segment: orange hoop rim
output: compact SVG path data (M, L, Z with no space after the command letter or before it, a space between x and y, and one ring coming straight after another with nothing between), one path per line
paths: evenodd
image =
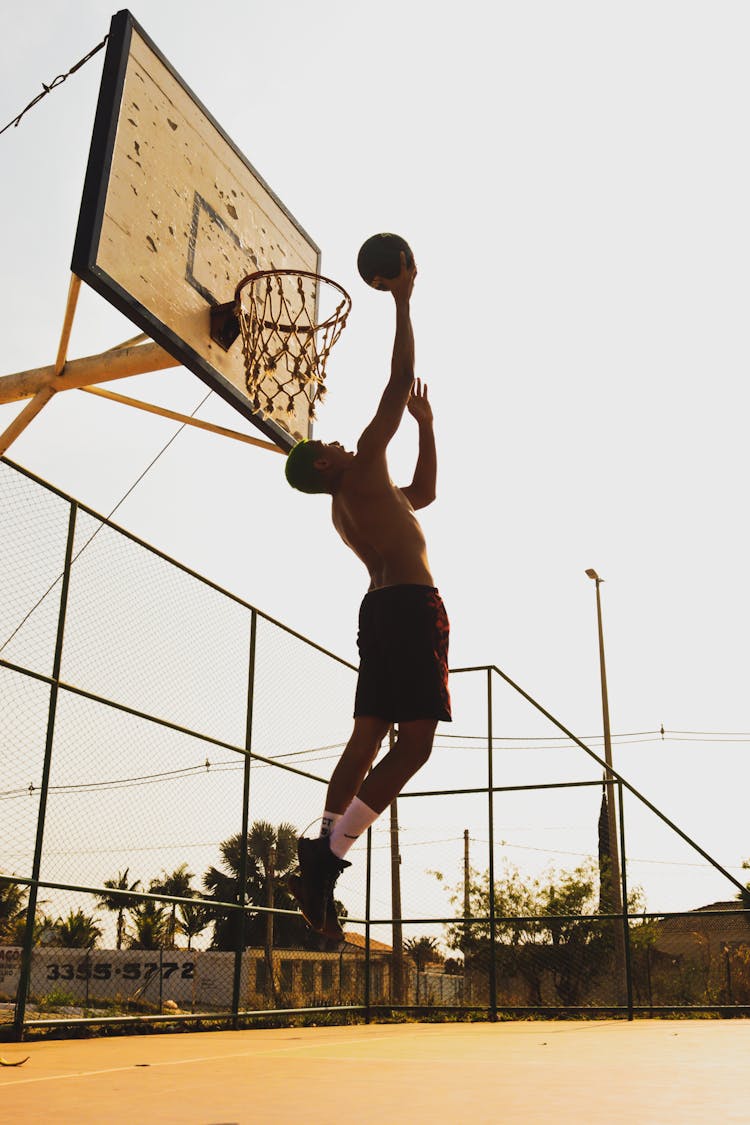
M297 277L306 278L319 283L323 283L335 289L343 298L350 308L352 303L349 293L337 282L324 275L311 271L288 268L284 269L272 269L256 271L245 276L237 285L235 291L235 301L237 305L242 306L242 292L246 286L255 284L265 278L284 277ZM313 330L317 331L334 326L341 316L340 304L327 319L315 324Z

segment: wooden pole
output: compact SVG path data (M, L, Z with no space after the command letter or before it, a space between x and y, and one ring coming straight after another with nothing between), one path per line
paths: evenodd
M175 359L155 342L134 346L127 346L71 361L66 364L62 374L56 375L55 364L12 374L0 378L0 404L31 398L45 387L52 385L53 392L78 388L131 376L179 366L181 361Z
M55 365L55 374L59 376L65 365L67 357L67 352L81 284L80 278L72 273L70 282L62 330Z
M4 454L11 444L40 412L54 394L53 380L59 376L65 365L69 341L80 289L80 278L72 273L69 287L63 324L55 363L52 367L52 374L48 382L38 388L35 392L31 402L20 412L0 437L0 455Z
M4 454L17 437L21 434L54 394L54 390L49 386L41 389L15 418L0 436L0 456Z

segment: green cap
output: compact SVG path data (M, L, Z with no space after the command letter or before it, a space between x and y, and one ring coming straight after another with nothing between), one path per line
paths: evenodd
M286 479L293 488L308 494L314 494L326 492L325 482L314 464L320 453L316 444L308 439L301 439L292 449L286 458L285 471Z

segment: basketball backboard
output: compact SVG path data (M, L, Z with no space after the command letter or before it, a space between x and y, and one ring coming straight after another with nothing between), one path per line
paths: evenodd
M311 436L311 425L302 395L293 415L268 417L252 409L245 385L245 372L240 341L226 351L210 338L210 309L233 299L236 284L247 274L260 269L297 269L320 273L319 249L172 67L126 9L112 18L72 261L72 271L99 292L161 346L239 410L278 445L289 449L298 438Z

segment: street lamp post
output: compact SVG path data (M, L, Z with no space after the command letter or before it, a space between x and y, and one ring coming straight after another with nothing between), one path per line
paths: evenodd
M603 722L604 744L604 754L606 766L608 835L609 835L610 886L612 913L623 915L617 819L614 795L614 776L612 772L612 751L604 645L600 591L600 585L603 580L594 569L590 568L585 571L587 576L595 582ZM615 955L617 972L618 990L622 994L625 987L625 954L624 935L621 925L615 924Z

